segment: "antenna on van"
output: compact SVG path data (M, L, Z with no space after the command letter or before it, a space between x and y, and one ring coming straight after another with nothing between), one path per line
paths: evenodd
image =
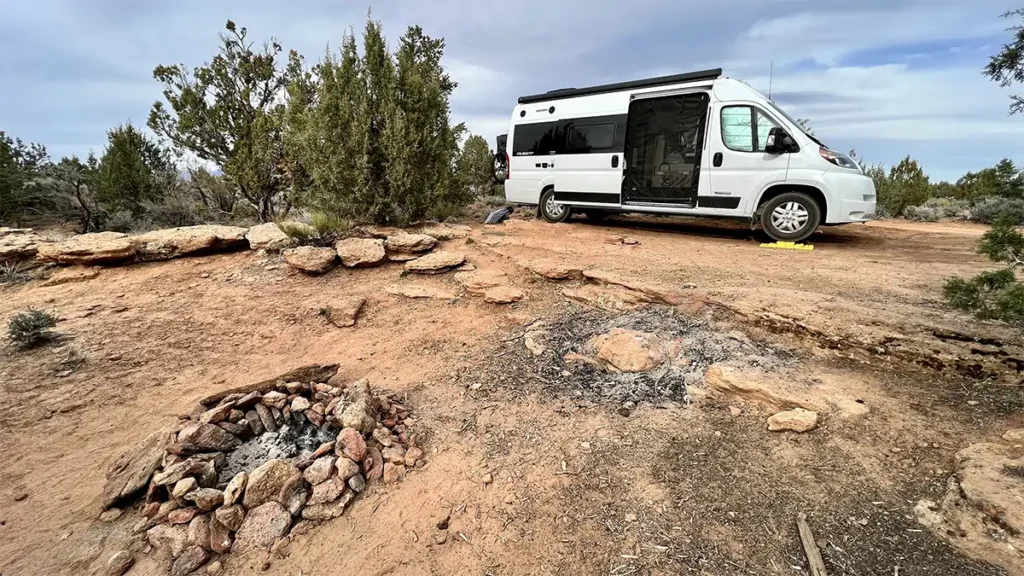
M772 90L773 72L773 61L771 61L770 64L770 70L769 89L769 93L768 95L770 101L771 99Z

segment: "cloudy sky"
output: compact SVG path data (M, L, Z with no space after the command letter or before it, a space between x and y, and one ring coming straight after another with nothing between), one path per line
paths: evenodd
M721 66L729 76L740 78L767 93L770 62L774 62L773 97L794 116L810 118L817 134L832 147L844 151L853 148L870 162L894 163L908 153L921 161L933 178L952 179L1009 157L1024 165L1024 117L1007 117L1008 93L979 73L989 58L1009 37L1001 12L1024 5L1024 0L862 0L852 3L803 0L631 0L624 2L573 0L482 2L478 0L372 1L374 17L381 19L390 38L397 38L408 24L421 24L428 34L447 39L446 65L460 85L452 100L453 116L490 140L504 131L516 96L563 87L580 86ZM142 126L161 89L150 75L155 64L201 64L215 52L218 34L228 17L249 28L251 39L274 38L316 61L329 43L336 46L347 27L362 28L369 3L316 0L179 0L172 2L145 0L2 0L0 31L0 131L46 144L53 156L102 151L107 127L127 121Z

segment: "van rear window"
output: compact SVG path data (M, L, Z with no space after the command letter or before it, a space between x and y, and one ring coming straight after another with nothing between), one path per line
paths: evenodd
M557 152L565 135L558 121L533 124L522 124L515 126L513 138L513 156L521 156L549 155Z

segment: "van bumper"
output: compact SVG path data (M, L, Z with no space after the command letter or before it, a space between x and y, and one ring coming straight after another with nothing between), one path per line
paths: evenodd
M823 176L830 193L831 200L825 224L833 224L863 222L873 219L876 213L876 201L877 197L873 180L865 175L856 172L845 170L830 170Z

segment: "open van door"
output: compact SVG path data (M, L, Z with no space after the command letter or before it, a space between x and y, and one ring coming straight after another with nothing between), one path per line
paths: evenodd
M555 201L586 205L594 205L616 207L620 206L623 172L623 157L622 152L625 139L625 115L568 119L562 122L561 146L553 163Z
M494 184L503 184L508 176L507 134L497 136L497 150L493 162L493 168Z

